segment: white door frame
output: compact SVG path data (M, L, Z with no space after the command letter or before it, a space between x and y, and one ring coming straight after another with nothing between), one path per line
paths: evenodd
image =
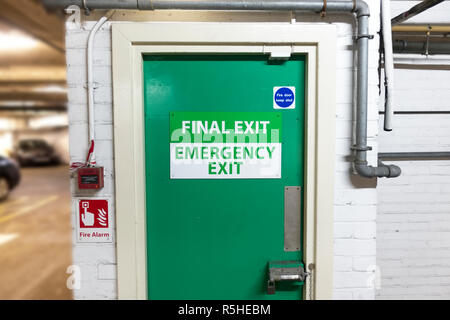
M113 70L115 183L116 234L117 246L118 299L147 299L146 233L144 121L143 84L143 54L160 53L249 53L269 54L268 52L287 49L294 53L307 55L306 94L305 188L304 221L305 234L304 261L306 266L314 264L312 287L312 299L331 299L333 284L333 221L335 142L335 111L336 33L335 26L321 24L259 23L228 23L152 22L148 23L112 23L112 48ZM309 291L305 298L310 298Z

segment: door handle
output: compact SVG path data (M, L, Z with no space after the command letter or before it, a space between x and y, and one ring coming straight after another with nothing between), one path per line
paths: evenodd
M276 294L276 282L304 282L307 277L309 273L305 271L303 266L300 262L296 261L274 261L269 263L269 278L267 282L267 294Z

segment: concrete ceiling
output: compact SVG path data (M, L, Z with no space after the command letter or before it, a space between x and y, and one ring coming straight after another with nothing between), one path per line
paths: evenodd
M35 41L35 46L29 49L6 50L2 50L0 45L0 67L15 65L29 66L44 65L64 65L65 63L64 51L59 50L38 39L31 36L26 32L12 25L2 18L0 18L0 34L7 34L13 36L28 38L32 41Z
M0 18L8 22L17 28L21 29L62 52L64 52L64 19L60 12L48 12L38 0L0 0Z
M66 74L64 40L64 15L60 12L47 12L38 0L0 0L0 111L3 116L8 115L16 108L19 113L25 110L43 111L54 110L58 107L65 111L67 101L66 86Z

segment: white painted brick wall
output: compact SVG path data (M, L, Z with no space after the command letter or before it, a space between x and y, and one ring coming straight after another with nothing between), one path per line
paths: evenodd
M381 277L381 286L376 294L378 299L450 299L450 161L404 161L392 162L402 167L402 176L396 179L383 179L378 182L377 244L377 262ZM379 143L381 152L434 151L450 151L450 114L395 115L394 122L394 129L390 134L382 131L382 118L380 118L380 136ZM394 104L397 111L450 111L450 70L421 70L416 67L408 69L395 69L395 77ZM428 23L450 23L450 3L445 2L414 18L411 22ZM421 58L413 60L411 55L396 55L396 63L429 64L438 57L430 59ZM392 7L395 14L417 3L417 1L394 1ZM450 56L440 56L439 63L450 65Z
M375 291L371 281L374 275L376 247L375 230L377 195L373 181L368 182L350 174L350 150L352 135L352 106L354 90L353 45L353 20L349 15L341 16L329 15L325 18L321 18L316 15L297 15L297 22L334 23L338 29L337 62L336 151L335 207L334 280L334 299L374 299ZM95 126L97 138L96 153L98 164L105 166L106 174L105 188L98 192L97 196L107 196L114 200L114 169L112 127L111 44L110 23L106 23L97 34L94 56L94 80L98 86L94 93L95 104ZM76 28L73 24L68 25L66 37L69 97L70 153L71 161L84 161L87 149L87 114L85 84L86 80L85 51L89 30L93 27L94 21L84 21L81 28ZM117 297L116 287L115 244L76 244L74 231L73 262L81 268L81 288L74 292L76 299L113 299ZM199 13L161 12L130 12L123 15L115 15L115 20L130 21L290 21L290 15L285 13L231 13L203 12ZM375 149L369 153L370 164L376 164L378 124L378 102L377 75L379 12L378 0L369 0L372 10L370 25L370 32L376 36L370 43L369 115L369 142ZM72 178L73 223L75 227L76 200L91 193L76 191L74 178ZM94 13L91 19L99 15Z
M377 262L381 272L381 287L376 296L381 299L412 299L417 298L450 299L450 287L448 281L449 272L450 244L450 161L446 161L402 161L396 163L402 167L402 176L396 181L387 180L380 182L378 190L379 203L377 221ZM439 150L440 144L436 138L425 150ZM415 151L421 150L423 146L417 146L413 144L410 148ZM443 121L447 120L447 126L450 126L450 118L445 116Z

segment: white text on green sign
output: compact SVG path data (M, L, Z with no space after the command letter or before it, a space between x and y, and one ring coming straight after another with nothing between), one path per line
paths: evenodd
M170 174L172 179L220 179L243 178L281 178L281 113L277 112L170 112Z

